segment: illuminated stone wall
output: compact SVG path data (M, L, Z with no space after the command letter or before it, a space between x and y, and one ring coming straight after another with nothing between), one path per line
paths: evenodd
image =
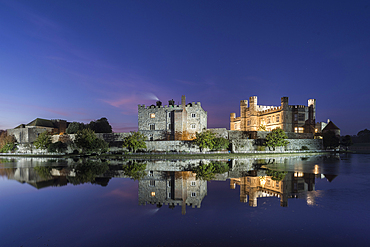
M316 99L308 99L308 106L300 105L288 105L288 97L281 97L281 106L266 106L257 104L257 96L249 97L249 101L243 99L240 103L240 116L237 118L235 113L230 113L230 130L247 131L255 131L262 130L261 127L266 129L268 131L278 128L280 128L287 132L314 133L315 128L316 108Z
M138 130L149 138L147 140L168 140L191 139L195 138L195 133L207 129L207 112L203 110L200 102L194 102L186 104L185 100L185 96L182 96L182 101L181 105L173 105L157 106L153 105L149 106L141 105L138 106Z

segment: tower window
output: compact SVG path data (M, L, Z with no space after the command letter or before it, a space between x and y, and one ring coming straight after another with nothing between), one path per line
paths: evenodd
M150 113L150 118L155 118L155 113Z
M150 129L151 130L155 130L155 124L151 124L149 125Z

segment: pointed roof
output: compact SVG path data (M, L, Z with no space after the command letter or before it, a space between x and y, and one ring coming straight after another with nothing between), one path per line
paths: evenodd
M30 126L47 127L53 128L55 127L52 121L50 120L38 118L36 118L36 119L26 125L26 126Z
M326 131L333 130L340 130L331 120L325 127L323 130L323 131L326 130Z

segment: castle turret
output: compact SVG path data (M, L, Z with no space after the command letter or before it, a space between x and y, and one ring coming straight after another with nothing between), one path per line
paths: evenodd
M288 108L289 98L287 97L282 97L281 100L281 106L283 109Z

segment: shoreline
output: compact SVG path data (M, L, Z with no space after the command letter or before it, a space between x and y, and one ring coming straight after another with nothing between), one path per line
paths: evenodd
M24 157L47 158L92 158L115 159L156 159L196 159L219 158L223 159L228 158L251 157L256 156L256 157L263 156L279 156L304 155L319 155L332 153L336 153L335 151L317 150L311 150L309 151L288 151L284 152L270 151L260 151L237 153L213 153L211 152L203 153L142 153L116 154L104 154L98 155L94 154L90 155L70 154L24 154L4 153L0 153L0 157Z

